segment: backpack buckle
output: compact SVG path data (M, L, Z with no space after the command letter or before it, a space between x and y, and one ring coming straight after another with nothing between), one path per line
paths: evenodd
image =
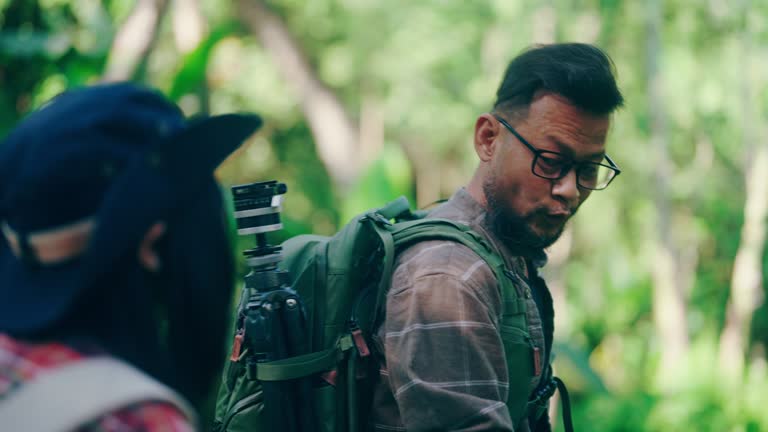
M362 331L356 323L353 320L350 324L350 332L355 346L357 350L360 357L362 358L366 357L370 355L370 350L366 342Z
M539 419L544 413L548 411L548 401L554 394L557 388L557 384L554 380L550 380L547 384L535 391L527 403L527 409L528 415L533 417L535 419Z
M234 338L232 349L230 357L230 361L234 362L238 362L240 358L244 336L245 331L243 327L243 329L238 330Z
M325 372L320 375L321 378L330 385L336 388L338 376L338 370L334 368L334 369Z
M361 221L369 220L375 223L385 226L391 226L392 222L380 213L376 212L372 212L361 218Z

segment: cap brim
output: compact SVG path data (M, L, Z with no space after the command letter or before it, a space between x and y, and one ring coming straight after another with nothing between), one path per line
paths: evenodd
M27 334L45 328L63 316L77 297L82 286L80 282L81 267L74 262L51 266L46 266L33 269L26 266L15 256L4 241L0 240L0 273L2 280L0 287L0 331L15 334Z
M259 116L251 114L227 114L218 116L204 118L190 121L186 128L167 138L166 143L159 148L160 154L174 182L183 184L193 177L197 177L202 173L211 173L251 135L261 127L262 121Z

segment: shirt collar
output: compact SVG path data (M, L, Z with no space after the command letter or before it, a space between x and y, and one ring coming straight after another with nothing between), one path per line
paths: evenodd
M472 197L465 187L461 187L453 195L444 205L451 206L456 213L460 222L467 224L471 228L486 237L501 254L507 264L512 268L517 268L520 257L512 253L509 249L493 231L486 221L486 209ZM529 258L531 264L537 269L543 267L547 262L547 256L543 250Z

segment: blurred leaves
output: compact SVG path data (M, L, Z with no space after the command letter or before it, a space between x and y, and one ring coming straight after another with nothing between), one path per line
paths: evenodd
M685 324L691 336L691 351L675 365L659 364L663 350L653 326L652 280L657 222L653 196L656 168L651 144L645 44L647 3L622 0L478 1L272 0L265 3L284 21L306 55L315 74L342 101L350 119L363 124L367 100L378 107L376 158L358 158L364 172L348 191L338 192L319 158L314 138L301 110L299 97L255 38L242 26L230 0L201 0L211 30L196 49L184 56L173 43L169 19L160 24L158 42L149 57L145 82L163 90L192 114L202 106L185 102L202 87L208 89L211 112L254 111L265 117L265 126L220 168L217 174L225 185L276 179L289 184L283 212L284 230L275 234L275 242L306 231L329 235L354 215L404 194L416 203L416 182L425 177L434 197L447 197L472 176L476 158L472 145L474 118L492 106L496 89L508 60L534 41L545 5L553 8L551 25L558 40L594 40L612 56L628 105L615 115L607 150L624 171L608 190L593 194L573 222L573 245L562 271L566 290L566 328L559 328L557 370L571 386L577 430L617 431L636 430L660 431L673 430L734 431L768 430L768 381L765 353L768 342L768 306L764 303L755 313L745 375L739 379L725 379L718 374L717 349L743 217L745 163L751 157L744 143L746 110L751 108L758 143L768 140L768 1L747 2L666 0L663 4L660 69L664 76L671 170L667 179L671 203L671 236L680 258L691 270L680 274L689 309ZM132 9L132 0L0 0L0 135L4 135L21 116L65 88L99 80L114 33ZM652 385L659 369L676 370L672 392L661 394ZM753 105L745 108L741 91L742 80L749 80ZM745 31L751 39L748 67L743 64ZM413 154L419 154L426 168L414 170ZM250 240L239 238L240 250Z
M51 34L40 32L4 32L0 34L0 50L6 55L10 57L46 57L50 59L57 59L66 53L72 46L72 40L67 34Z
M208 72L211 55L217 43L235 31L232 25L228 25L214 30L201 42L197 48L185 56L168 92L168 96L174 100L178 100L184 95L196 91L201 83L206 83L208 79Z

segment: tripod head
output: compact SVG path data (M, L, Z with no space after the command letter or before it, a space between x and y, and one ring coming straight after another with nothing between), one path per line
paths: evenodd
M285 272L277 270L277 266L282 259L282 247L268 244L267 233L280 230L283 226L280 219L283 197L287 190L286 184L273 181L253 183L235 186L231 187L234 203L238 234L243 236L256 235L256 247L243 252L251 271L245 278L246 288L253 288L261 292L272 291L290 283L289 275Z

